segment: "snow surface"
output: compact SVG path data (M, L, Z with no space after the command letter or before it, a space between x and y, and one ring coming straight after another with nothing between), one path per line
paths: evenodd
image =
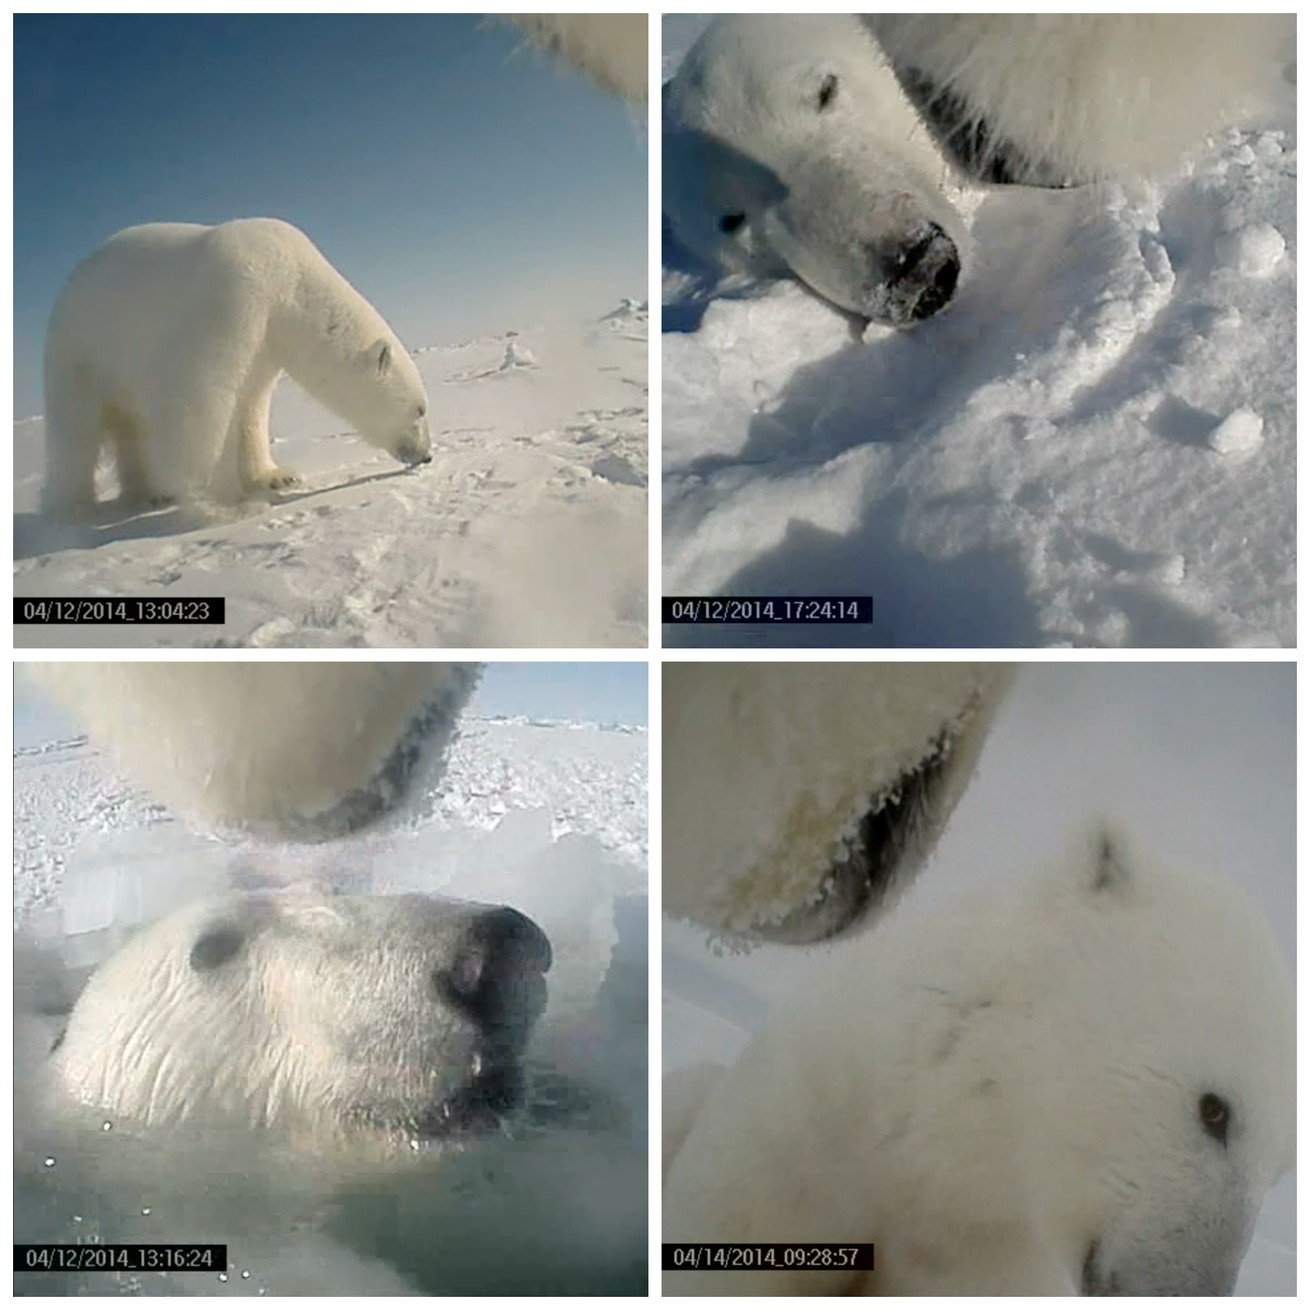
M275 458L302 475L303 485L275 497L217 511L178 508L128 513L107 504L94 524L57 524L39 513L44 431L40 417L15 422L15 596L226 597L224 626L15 627L18 646L491 647L643 646L647 632L648 314L645 302L627 300L595 323L510 332L413 352L432 404L433 462L408 471L343 429L343 423L285 379L275 392L271 420Z
M1222 873L1241 883L1268 915L1287 961L1296 969L1295 670L1286 664L1045 665L1023 668L982 752L976 777L906 898L928 904L962 888L1029 868L1067 849L1071 838L1102 815L1119 820L1131 838L1162 860ZM710 948L703 930L665 919L663 933L662 1047L664 1072L701 1062L730 1062L766 1017L769 1000L797 983L812 951L765 945L748 954L724 955ZM1238 1285L1238 1295L1292 1295L1295 1291L1295 1176L1290 1174L1269 1194ZM876 950L877 925L829 949Z
M1295 90L1290 69L1258 127L1221 132L1167 180L1058 191L1013 187L977 192L970 201L975 260L951 309L907 332L856 324L794 283L718 285L665 235L663 363L663 588L665 595L872 595L872 627L667 628L668 643L917 646L1287 646L1295 644ZM666 17L664 75L669 77L709 16Z
M196 836L111 771L103 755L19 679L15 735L15 924L58 948L74 982L113 950L135 925L229 882L306 880L350 894L420 891L512 904L541 923L553 942L548 1005L528 1052L532 1087L522 1119L506 1136L461 1148L432 1171L357 1184L323 1201L303 1160L242 1160L241 1143L222 1144L226 1183L211 1182L203 1198L176 1180L176 1160L203 1160L212 1143L188 1140L168 1151L127 1137L60 1158L51 1175L19 1176L20 1209L33 1240L148 1240L141 1218L149 1209L173 1241L205 1231L207 1241L228 1240L235 1271L225 1284L206 1277L95 1277L56 1290L218 1294L478 1294L644 1294L647 1286L647 740L644 728L513 718L469 718L452 748L438 789L414 802L404 822L387 831L313 848L225 845ZM240 1211L229 1232L213 1227L219 1201ZM25 1290L56 1291L48 1280Z

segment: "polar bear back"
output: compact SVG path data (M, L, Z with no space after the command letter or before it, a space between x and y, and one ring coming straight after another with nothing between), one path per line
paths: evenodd
M358 322L359 342L390 334L385 322L342 278L301 230L279 219L250 217L215 226L187 223L150 223L127 228L114 235L78 265L56 302L47 337L47 374L75 362L127 394L150 394L152 376L182 355L225 343L265 350L269 327L280 309L292 309L315 283L320 297L330 289L340 298L344 286ZM286 350L284 329L278 346Z

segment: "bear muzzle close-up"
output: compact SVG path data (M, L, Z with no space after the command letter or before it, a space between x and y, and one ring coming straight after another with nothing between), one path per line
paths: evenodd
M508 906L484 910L473 920L454 952L452 961L433 970L432 983L440 999L473 1023L476 1031L464 1081L412 1124L420 1137L445 1137L454 1134L493 1130L522 1101L524 1086L522 1056L533 1027L547 1005L546 975L553 960L548 937L531 919Z

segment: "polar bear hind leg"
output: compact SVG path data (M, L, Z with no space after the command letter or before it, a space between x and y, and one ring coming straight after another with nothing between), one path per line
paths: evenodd
M162 372L175 384L159 397L146 421L142 447L153 499L159 502L191 501L217 494L220 500L236 492L239 419L249 398L262 393L267 397L271 384L253 356L263 334L244 323L242 304L208 307L204 333L179 329L176 356L161 363ZM198 336L211 344L202 361L196 361L193 342Z
M43 495L44 508L48 511L67 513L94 507L96 501L95 474L103 438L102 414L99 395L89 380L73 369L72 376L62 376L52 370L46 398L46 472Z

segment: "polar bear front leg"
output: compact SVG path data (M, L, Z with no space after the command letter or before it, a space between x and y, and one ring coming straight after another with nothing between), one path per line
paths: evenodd
M165 397L147 414L140 432L142 457L150 502L156 506L192 501L213 493L215 476L232 419L233 397L217 388L195 387Z
M247 494L280 490L299 485L301 480L298 474L276 464L271 455L271 440L269 432L269 415L272 393L279 376L276 370L266 372L261 370L244 392L233 418L235 440L237 444L238 471L242 491Z

